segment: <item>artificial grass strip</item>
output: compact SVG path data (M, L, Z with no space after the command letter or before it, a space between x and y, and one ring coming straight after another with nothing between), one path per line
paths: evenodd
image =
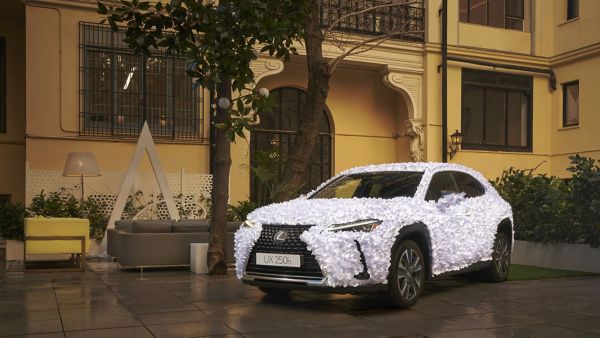
M554 269L532 266L513 264L511 264L509 274L507 279L511 281L528 280L534 280L556 278L574 277L589 276L596 276L600 275L595 273L587 272Z

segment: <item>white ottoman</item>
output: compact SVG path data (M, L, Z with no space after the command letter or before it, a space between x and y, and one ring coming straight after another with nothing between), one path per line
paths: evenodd
M191 252L190 263L190 268L193 273L200 274L204 274L208 273L207 258L208 243L190 243L191 247L190 254Z

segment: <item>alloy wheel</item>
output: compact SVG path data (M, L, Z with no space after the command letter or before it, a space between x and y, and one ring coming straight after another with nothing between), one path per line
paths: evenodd
M419 254L411 247L405 247L401 253L398 265L398 283L401 296L409 302L419 295L422 285L424 269L423 268L422 261Z
M504 277L508 272L510 261L510 247L507 241L504 236L498 236L495 242L493 256L494 263L494 267L498 276Z

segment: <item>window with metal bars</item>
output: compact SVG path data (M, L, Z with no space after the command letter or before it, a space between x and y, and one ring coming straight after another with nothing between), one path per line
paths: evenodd
M290 152L294 142L299 120L299 115L303 113L304 106L306 99L306 92L296 88L283 87L272 90L270 96L273 102L270 112L264 112L260 114L260 123L252 128L250 141L251 153L250 160L253 173L250 178L251 200L263 204L271 202L276 189L281 177ZM310 157L309 168L304 179L306 183L298 193L304 193L310 191L327 179L331 177L332 167L332 143L333 139L327 111L323 111L324 116L320 125L317 143ZM264 163L265 155L272 156L268 163Z
M135 55L123 40L125 36L124 29L114 33L108 25L81 22L80 30L80 135L108 137L136 137L147 120L154 137L166 140L189 142L204 142L202 91L186 73L187 62L184 58L168 55L164 49L153 50L150 55Z

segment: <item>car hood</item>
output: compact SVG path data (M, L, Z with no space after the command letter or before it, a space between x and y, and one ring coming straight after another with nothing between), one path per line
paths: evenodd
M404 218L414 215L415 208L427 208L430 203L424 202L418 202L412 198L401 197L392 199L359 198L349 199L305 199L301 198L282 203L272 204L258 209L248 215L248 219L259 224L306 225L313 225L321 227L325 227L330 225L368 219L377 219L383 221L408 221Z

